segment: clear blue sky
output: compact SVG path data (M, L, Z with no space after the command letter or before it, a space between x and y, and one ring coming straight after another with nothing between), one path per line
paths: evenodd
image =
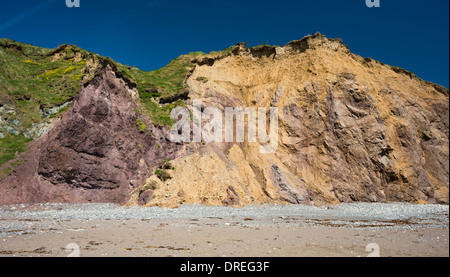
M17 1L2 1L0 5L0 37L7 38L44 47L53 48L63 43L74 44L104 56L108 56L124 64L135 65L144 70L152 70L165 66L170 60L188 52L199 51L209 52L219 50L243 41L247 42L250 46L266 43L273 45L281 45L317 31L331 38L342 38L353 52L364 57L371 57L391 65L399 66L415 73L422 78L449 87L449 0L381 0L381 8L367 8L364 0L205 0L81 0L81 8L67 8L64 0L21 0Z

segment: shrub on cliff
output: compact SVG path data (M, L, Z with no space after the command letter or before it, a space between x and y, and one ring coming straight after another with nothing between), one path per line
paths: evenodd
M164 170L159 169L155 171L156 176L162 181L164 182L170 179L172 179L172 177L168 172Z

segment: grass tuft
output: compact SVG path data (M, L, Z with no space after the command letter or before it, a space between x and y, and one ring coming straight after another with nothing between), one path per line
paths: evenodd
M0 166L15 158L17 152L19 154L25 151L27 143L31 141L31 139L20 136L10 135L6 135L5 138L0 138Z

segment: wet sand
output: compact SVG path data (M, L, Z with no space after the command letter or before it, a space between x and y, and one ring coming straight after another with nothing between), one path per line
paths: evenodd
M22 219L22 223L31 226L26 230L12 230L3 233L3 238L0 238L0 257L62 257L78 254L82 257L229 257L364 257L370 254L376 254L376 250L366 251L367 244L376 244L375 248L379 247L379 255L383 257L449 257L449 234L448 227L439 227L407 226L408 222L402 222L407 228L387 228L361 225L355 227L341 226L325 221L314 222L308 226L298 223L292 218L262 219L243 218L239 219L213 218L196 219L86 220L59 220L36 225L37 221ZM66 248L72 244L71 251ZM3 219L12 221L16 219Z

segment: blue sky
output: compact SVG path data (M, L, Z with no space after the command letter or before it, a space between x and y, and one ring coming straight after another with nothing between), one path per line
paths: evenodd
M0 5L0 37L7 38L44 47L53 48L63 43L74 44L104 56L108 56L124 64L135 65L144 70L153 70L164 66L171 60L182 54L195 51L217 51L245 40L250 46L266 43L273 45L281 45L317 31L331 38L342 38L353 52L364 57L371 57L391 65L399 66L415 73L422 78L449 87L449 0L381 0L381 8L368 8L363 0L215 0L80 0L81 8L68 8L63 0L22 0L18 1L3 1Z

